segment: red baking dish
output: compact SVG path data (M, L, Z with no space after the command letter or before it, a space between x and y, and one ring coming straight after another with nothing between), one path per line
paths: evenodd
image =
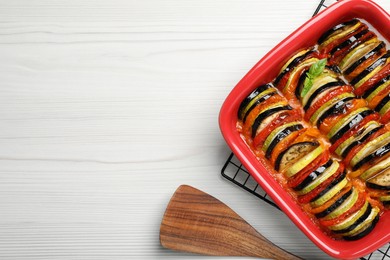
M372 232L358 241L350 241L336 240L325 234L301 209L292 198L271 175L262 164L254 155L242 139L236 128L238 108L243 99L258 86L272 81L277 75L283 62L287 60L293 53L300 49L314 45L321 34L335 25L348 19L357 18L364 20L375 28L384 39L390 42L390 15L374 2L367 0L343 0L332 5L305 23L275 47L256 64L233 89L226 99L220 111L219 124L223 136L234 153L254 178L296 225L310 239L321 249L334 258L352 259L362 257L390 242L390 212L386 211Z

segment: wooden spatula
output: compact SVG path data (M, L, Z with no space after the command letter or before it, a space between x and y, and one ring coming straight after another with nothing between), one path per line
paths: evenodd
M301 259L276 246L259 233L236 213L222 202L208 194L201 191L190 186L182 185L176 191L169 202L160 227L160 241L163 247L175 250L207 255L224 256L246 256L277 259Z

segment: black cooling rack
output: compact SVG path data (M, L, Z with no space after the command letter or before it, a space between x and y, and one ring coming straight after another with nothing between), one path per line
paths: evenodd
M279 209L279 208L272 200L268 195L251 176L238 159L237 159L233 153L231 153L223 167L221 171L222 176L226 179L245 190L256 196L265 202ZM390 260L390 243L364 257L361 258L361 260ZM319 12L324 9L330 4L336 2L336 0L320 0L318 5L315 10L313 16Z

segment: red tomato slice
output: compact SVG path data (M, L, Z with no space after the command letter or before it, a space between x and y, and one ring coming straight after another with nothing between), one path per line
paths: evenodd
M365 202L367 199L367 194L364 192L360 192L358 196L358 198L354 205L348 210L347 211L336 218L328 220L319 219L321 220L319 220L322 225L325 226L332 226L337 224L341 222L364 206Z
M333 175L323 182L318 186L314 189L308 193L304 195L298 197L298 201L301 203L305 204L308 203L324 190L333 180L337 178L342 174L343 174L344 168L345 168L343 164L339 164L339 168L337 170Z
M359 96L361 96L376 83L383 78L389 75L390 75L390 63L386 64L381 70L369 79L359 87L355 90L355 94Z
M299 110L292 109L294 110L288 110L281 113L258 133L255 137L253 141L254 146L256 147L263 144L263 143L268 136L273 130L282 125L285 124L295 121L302 120L302 115Z
M366 124L371 121L375 121L379 119L379 117L380 117L378 113L374 113L367 116L360 122L356 125L350 129L330 147L329 151L332 153L337 149L339 145L340 145L346 140L354 135Z
M305 114L305 118L308 122L312 116L321 106L335 97L339 96L340 94L348 92L352 92L354 88L352 86L348 85L344 85L336 88L328 93L328 94L324 96L319 100L317 101L312 105L310 107L306 112Z

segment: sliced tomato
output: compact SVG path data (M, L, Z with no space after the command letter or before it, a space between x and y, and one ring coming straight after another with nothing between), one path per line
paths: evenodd
M376 36L374 32L370 31L368 31L368 32L364 34L365 35L361 37L344 48L335 52L329 59L329 63L338 65L341 61L352 49L353 48L366 41Z
M283 89L287 83L290 77L291 73L294 69L294 67L291 67L288 72L283 75L283 76L278 82L275 86L277 88L282 91L283 91ZM300 61L300 63L306 60L311 58L316 57L318 58L319 54L318 52L314 51L312 52L307 54L305 58Z
M387 111L386 113L381 116L380 122L384 124L385 124L389 123L390 119L390 111Z
M352 112L360 108L368 106L367 105L367 101L363 99L360 99L356 98L349 102L348 103L343 110L336 114L328 117L320 124L320 131L326 135L327 135L334 125L346 116L347 116Z
M359 96L361 96L369 89L380 80L385 77L389 75L390 75L390 61L388 64L384 66L381 70L365 82L359 87L355 89L355 94Z
M377 94L372 99L368 104L368 105L371 109L375 109L375 107L379 104L382 99L390 93L390 85L389 85L386 87Z
M328 220L319 219L321 220L319 220L322 225L325 226L332 226L337 224L343 221L344 220L352 214L358 211L365 203L367 199L367 194L364 192L359 192L358 198L354 205L348 210L336 218Z
M340 198L345 194L352 188L352 184L350 183L348 183L341 191L332 198L319 207L313 208L310 211L311 213L316 214L324 211L332 205Z
M379 113L375 113L367 116L360 122L356 125L350 129L345 133L344 133L342 137L337 140L329 149L329 150L332 154L338 147L340 145L346 140L359 132L364 125L366 125L368 122L378 120L380 116L379 117Z
M298 199L299 203L303 203L304 204L308 203L318 195L329 185L337 178L341 175L343 174L344 168L345 168L343 164L339 164L339 168L337 170L332 176L327 179L314 189L308 193L304 195L298 197Z
M328 44L325 46L320 45L319 48L321 53L325 53L327 54L331 52L334 48L342 43L348 39L352 36L368 28L368 26L364 24L363 24L350 33L338 39L332 41Z
M377 131L373 134L368 137L364 142L352 148L348 154L343 160L343 162L345 165L349 165L352 159L365 145L367 143L379 136L389 131L388 127L383 127L383 128Z
M287 102L285 98L280 95L274 95L272 96L263 102L259 104L249 113L243 126L243 134L247 136L250 136L251 134L251 129L254 122L259 113L265 109L267 107L273 104L281 101L285 101Z
M335 97L339 96L340 94L348 92L352 92L354 88L352 86L348 85L344 85L336 88L328 93L328 94L324 96L313 104L310 107L306 112L305 114L305 118L308 122L312 116L321 106Z
M348 75L344 75L347 80L349 81L353 79L357 76L364 70L369 66L376 60L383 55L386 51L385 47L384 49L383 47L381 50L375 53L375 55L373 55L363 62L349 74Z
M328 151L326 149L325 151L322 155L318 157L311 163L303 169L297 174L288 180L287 185L292 188L296 187L297 186L308 176L315 170L325 163L330 159L330 155Z
M293 143L296 138L306 130L304 129L300 129L302 130L295 131L293 132L278 143L274 148L271 155L270 161L272 166L275 168L275 162L279 154L283 151L288 147L289 147L291 143Z
M284 124L296 121L302 120L302 113L298 110L294 109L292 110L288 110L284 111L281 113L273 120L261 131L257 134L253 140L253 143L256 147L262 144L271 132L278 127Z

